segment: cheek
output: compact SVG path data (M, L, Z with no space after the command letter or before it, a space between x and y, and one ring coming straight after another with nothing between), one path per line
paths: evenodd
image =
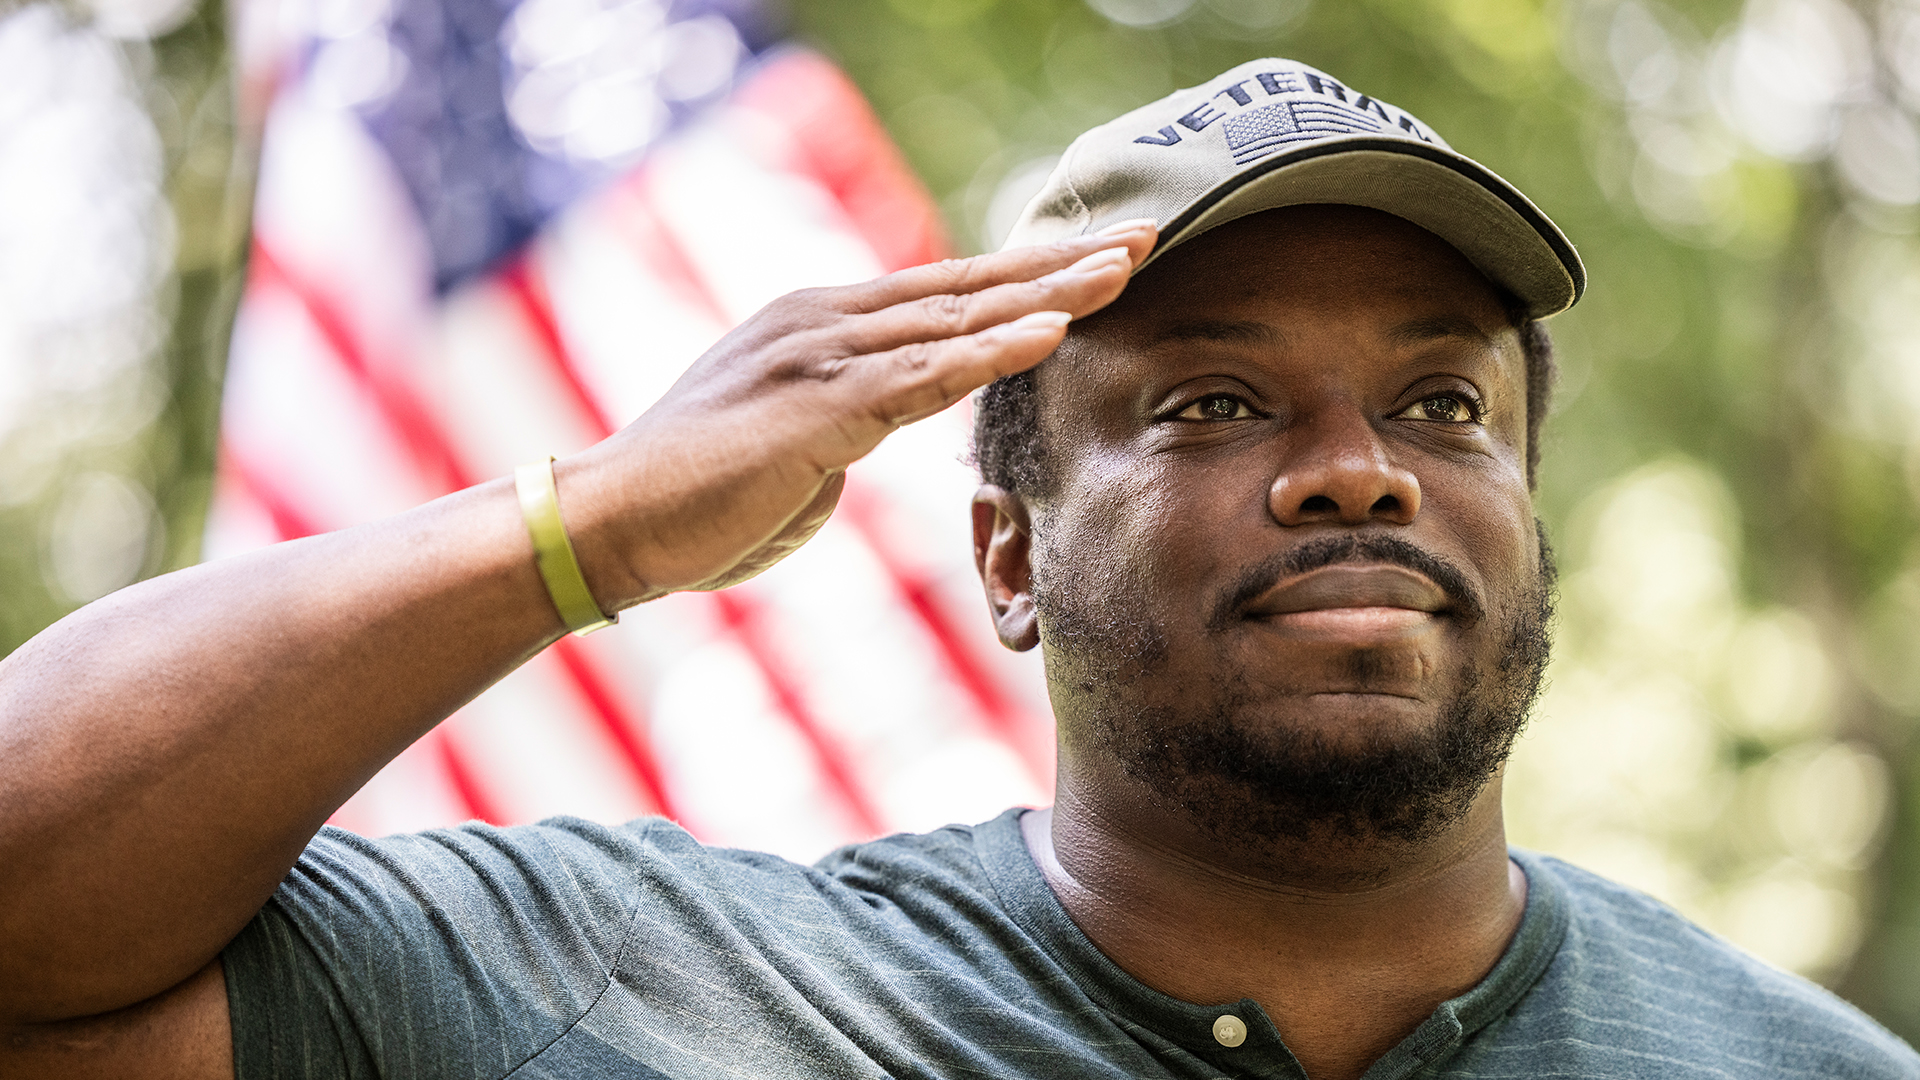
M1128 450L1081 459L1070 483L1063 486L1045 541L1050 550L1043 558L1053 587L1069 590L1131 625L1157 627L1177 653L1209 639L1206 629L1224 588L1272 552L1274 523L1267 509L1265 474L1221 461L1207 463Z
M1124 574L1133 585L1132 592L1189 590L1205 578L1237 501L1163 460L1117 451L1083 456L1070 484L1062 489L1056 521L1063 551L1078 563L1061 569L1082 575L1098 568L1107 573Z
M1488 604L1498 606L1522 582L1531 582L1539 569L1539 549L1534 506L1525 482L1523 469L1502 464L1481 475L1449 477L1449 482L1427 487L1423 514L1443 523L1469 564L1480 573Z
M1161 524L1174 518L1160 493L1127 477L1080 463L1071 482L1062 486L1044 524L1045 568L1047 576L1081 594L1114 596L1137 592L1141 583L1156 576L1157 554L1147 541L1159 532Z

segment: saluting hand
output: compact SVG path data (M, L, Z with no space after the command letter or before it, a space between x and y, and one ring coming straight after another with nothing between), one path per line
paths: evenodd
M898 427L942 410L991 380L1034 366L1059 346L1070 318L1091 314L1115 299L1158 235L1152 221L1118 224L1099 235L907 269L863 284L798 291L767 305L703 355L650 410L616 435L557 466L562 508L591 590L608 612L673 591L722 588L753 577L805 542L829 517L843 486L844 470Z

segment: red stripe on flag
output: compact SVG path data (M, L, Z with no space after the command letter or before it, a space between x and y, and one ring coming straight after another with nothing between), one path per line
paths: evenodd
M229 489L251 501L267 515L274 530L282 540L298 539L324 531L315 524L297 507L263 477L244 457L228 446L222 448L218 468L219 478Z
M875 555L898 592L902 603L915 615L958 685L965 691L991 731L1014 750L1043 790L1052 783L1048 761L1032 743L1032 730L1023 721L1023 711L1016 706L967 643L967 635L938 601L932 584L923 574L906 566L898 556L877 519L876 497L863 486L849 484L840 507Z
M779 709L814 749L822 771L841 794L858 827L869 837L879 835L883 830L879 815L860 789L843 754L813 714L770 639L757 604L749 596L737 590L725 590L710 594L722 617L762 673Z
M295 276L268 245L256 238L250 261L250 289L277 288L301 305L315 331L325 340L334 359L372 396L394 431L405 441L430 484L437 484L445 493L472 485L473 481L443 435L432 413L421 404L411 389L377 373L341 308L322 290Z
M777 119L791 134L796 160L791 163L796 171L812 177L831 193L886 269L895 270L945 258L952 249L931 195L918 180L856 86L834 64L815 53L797 50L782 54L755 73L734 95L732 102Z
M654 279L672 289L721 327L731 326L733 321L718 299L706 285L702 275L689 255L658 212L649 188L653 178L645 165L633 171L610 194L609 215Z
M529 331L535 338L543 355L561 368L561 383L578 409L595 424L594 441L604 438L619 426L587 387L571 351L565 344L544 278L534 265L531 251L523 250L507 262L497 276L508 297L519 310Z
M569 636L558 641L551 651L572 678L600 721L603 729L616 743L630 768L659 814L677 820L679 815L668 798L663 776L651 749L643 740L639 728L632 726L636 720L595 668L578 641Z
M479 820L490 824L505 825L510 823L510 818L491 797L444 728L435 728L425 736L442 765L450 785L470 820Z

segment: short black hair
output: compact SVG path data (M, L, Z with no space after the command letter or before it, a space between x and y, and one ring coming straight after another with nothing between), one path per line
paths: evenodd
M1023 496L1043 496L1050 493L1052 481L1049 458L1040 421L1039 392L1033 369L996 379L980 393L975 408L972 458L984 482ZM1541 425L1548 411L1557 370L1551 339L1543 321L1526 317L1516 301L1509 300L1508 307L1517 329L1525 363L1527 391L1526 465L1529 488L1536 486Z

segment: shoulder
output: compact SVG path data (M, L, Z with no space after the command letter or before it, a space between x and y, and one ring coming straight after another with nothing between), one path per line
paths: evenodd
M848 845L829 853L814 865L819 871L851 887L865 887L905 881L923 883L954 878L977 879L984 883L985 877L974 839L976 826L950 825L927 833L891 835L867 842Z
M678 831L663 820L644 818L615 827L562 816L533 825L502 828L475 821L453 827L374 838L327 826L311 840L283 887L282 893L317 886L334 902L382 894L411 893L425 900L453 901L477 889L507 900L558 889L596 894L632 876L635 869L645 864L662 831Z
M706 845L667 818L641 818L614 826L561 816L530 825L502 828L479 823L372 839L328 826L309 844L281 893L324 892L330 905L404 893L445 906L473 893L500 900L552 903L569 895L606 901L611 893L625 895L629 903L647 893L686 891L751 896L847 891L889 893L940 884L985 884L969 827L956 825L922 834L900 834L842 847L809 866L763 852Z
M1530 876L1546 875L1562 895L1567 909L1566 937L1535 995L1569 1023L1578 1018L1589 1031L1604 1032L1612 1043L1678 1065L1712 1061L1749 1070L1763 1066L1774 1074L1862 1077L1920 1077L1920 1055L1865 1014L1818 985L1770 965L1696 925L1654 898L1553 858L1531 854L1522 860Z

